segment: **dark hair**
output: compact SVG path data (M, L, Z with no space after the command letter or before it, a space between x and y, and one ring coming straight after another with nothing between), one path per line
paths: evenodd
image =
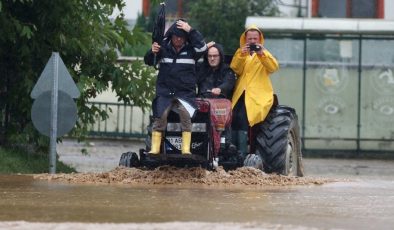
M205 67L209 67L208 54L209 49L213 48L213 47L217 49L219 53L220 57L219 66L221 66L224 61L224 50L222 45L218 43L215 43L215 44L211 46L211 47L207 49L204 55L204 61L203 63L207 66Z

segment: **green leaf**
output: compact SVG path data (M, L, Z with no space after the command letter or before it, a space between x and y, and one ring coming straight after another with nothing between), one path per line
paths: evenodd
M23 26L22 28L21 35L23 37L25 37L29 39L31 38L32 33L31 29L27 26Z

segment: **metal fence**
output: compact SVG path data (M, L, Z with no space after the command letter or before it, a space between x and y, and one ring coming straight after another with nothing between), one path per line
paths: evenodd
M390 152L394 151L394 50L388 47L394 47L394 37L376 36L365 36L311 35L305 34L296 36L284 36L278 35L266 38L266 45L277 57L282 68L272 76L273 85L281 104L286 104L296 108L300 119L302 134L303 150L341 150L361 152L369 151Z
M104 110L108 115L108 119L102 120L98 118L94 125L90 129L89 135L93 137L120 138L144 138L147 133L147 126L149 122L150 111L144 111L139 107L131 105L128 105L121 103L93 102L91 102L92 105L97 106L100 110Z

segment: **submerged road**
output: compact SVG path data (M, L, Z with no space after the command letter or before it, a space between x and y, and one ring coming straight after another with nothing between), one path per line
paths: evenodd
M237 187L193 186L162 185L154 186L68 184L34 180L30 175L0 175L0 229L391 229L394 224L394 161L326 159L304 159L306 175L312 177L341 178L342 182L329 183L321 185L294 186ZM88 171L103 171L115 168L121 152L132 147L125 144L92 143L83 146L70 142L65 142L58 152L64 151L59 157L65 161L73 159L76 167ZM71 149L77 150L80 146L88 148L89 156L79 156L72 153ZM105 149L113 153L106 156Z

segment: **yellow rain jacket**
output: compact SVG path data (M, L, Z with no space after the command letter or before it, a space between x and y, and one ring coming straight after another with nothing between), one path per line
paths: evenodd
M234 55L230 66L238 76L232 99L232 107L233 109L242 94L245 93L245 103L248 121L250 126L252 126L264 120L268 114L270 109L273 104L273 87L269 75L279 69L279 66L277 61L267 49L263 51L264 55L259 55L255 53L252 55L246 54L242 54L241 49L239 47ZM246 43L246 39L245 35L247 31L254 29L260 32L261 44L264 45L264 40L263 33L259 30L257 26L251 26L240 36L240 47L243 47Z

